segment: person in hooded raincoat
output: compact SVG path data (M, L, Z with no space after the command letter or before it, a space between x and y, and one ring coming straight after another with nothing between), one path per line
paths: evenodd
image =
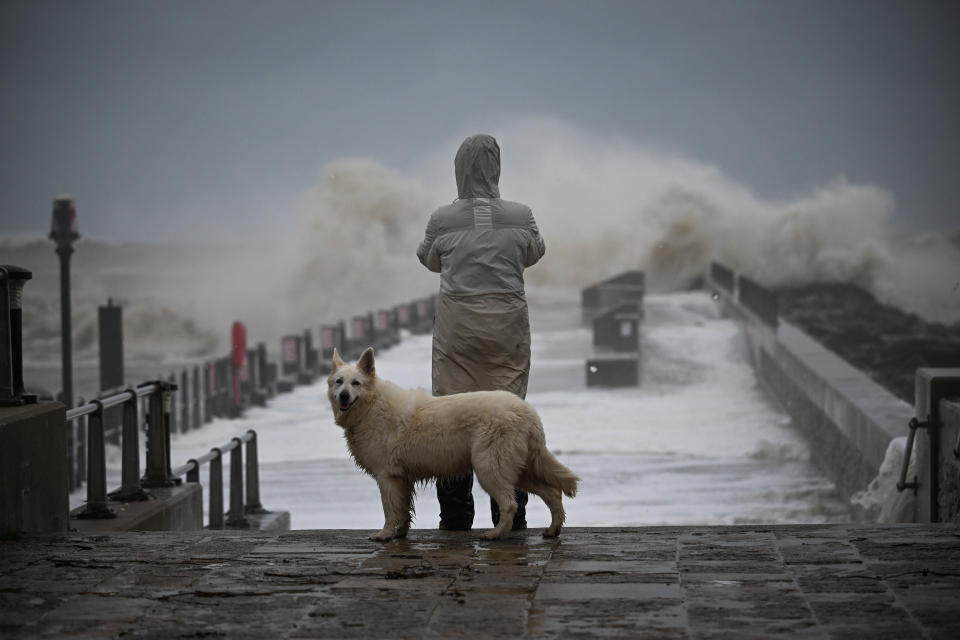
M435 396L482 390L506 390L525 398L530 364L530 335L528 311L524 290L524 269L537 263L546 249L529 206L499 198L500 148L492 136L481 134L468 137L461 145L454 160L458 199L432 213L416 255L424 266L442 276L436 306L432 358L432 391ZM441 529L471 529L474 513L472 493L473 475L437 480L437 492L441 510ZM518 511L514 520L514 529L525 528L526 493L517 491ZM490 500L494 526L499 518L497 504Z

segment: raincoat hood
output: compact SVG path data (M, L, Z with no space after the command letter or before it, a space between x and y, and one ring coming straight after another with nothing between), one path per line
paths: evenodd
M469 137L462 143L455 157L455 173L459 199L476 198L500 198L498 183L500 175L500 150L497 142L492 136L484 134L478 134Z

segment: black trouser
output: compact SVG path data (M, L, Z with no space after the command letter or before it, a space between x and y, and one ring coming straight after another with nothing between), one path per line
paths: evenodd
M450 530L469 530L472 526L475 513L472 491L473 481L473 474L469 473L464 475L450 478L438 479L436 483L437 495L441 510L441 527ZM525 514L525 509L528 499L528 493L516 489L515 496L518 506L513 522L513 529L521 529L526 527ZM491 514L494 527L498 524L500 517L498 505L491 496Z

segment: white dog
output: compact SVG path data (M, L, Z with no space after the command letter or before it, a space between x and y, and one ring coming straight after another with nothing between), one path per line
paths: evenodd
M540 496L551 511L551 524L542 534L547 537L557 536L565 520L561 494L574 497L579 479L547 450L542 424L535 410L521 398L505 391L484 391L434 397L422 390L406 390L376 376L373 349L368 347L355 365L346 364L334 350L328 393L336 424L343 428L350 452L358 465L376 479L380 490L385 519L383 529L370 537L380 541L405 537L410 526L416 482L475 472L481 487L497 501L501 516L497 526L481 536L488 539L500 538L511 530L516 507L515 487Z

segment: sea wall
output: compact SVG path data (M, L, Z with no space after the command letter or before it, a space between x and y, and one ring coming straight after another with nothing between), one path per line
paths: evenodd
M912 522L917 519L915 500L906 500L896 490L893 470L902 458L902 444L909 431L908 423L913 416L913 408L887 391L867 376L844 361L799 329L776 316L775 297L758 296L757 285L740 276L732 288L729 279L718 279L708 276L707 282L726 310L741 323L759 381L791 416L794 426L803 432L811 447L814 463L835 482L841 495L853 503L855 518L867 520L886 519ZM739 295L741 291L750 292L747 296Z
M957 444L960 439L960 398L954 397L947 399L940 399L939 404L939 414L941 426L940 434L943 442L948 445L942 448L941 463L938 470L939 480L938 505L939 511L939 520L945 522L960 522L960 459L957 454Z

